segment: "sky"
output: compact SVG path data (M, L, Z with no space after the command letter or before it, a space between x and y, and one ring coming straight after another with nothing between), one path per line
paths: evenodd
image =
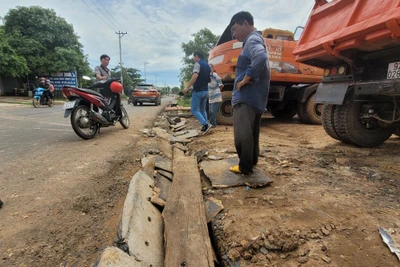
M39 6L52 9L69 23L72 24L84 47L84 52L88 57L88 61L92 69L99 64L99 58L101 54L107 54L111 57L110 66L114 67L119 64L119 36L116 32L128 32L121 38L122 60L124 66L138 69L147 82L156 84L160 86L180 86L179 76L184 54L181 48L181 44L193 39L192 34L197 32L203 28L207 28L217 35L221 35L235 13L245 10L250 12L254 18L255 27L260 30L271 27L286 30L294 31L297 26L303 26L307 21L308 15L314 3L314 0L211 0L87 0L0 0L0 17L4 16L9 10L18 6Z

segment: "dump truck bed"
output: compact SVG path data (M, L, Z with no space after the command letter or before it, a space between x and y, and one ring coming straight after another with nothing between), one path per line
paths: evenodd
M341 60L351 60L358 54L351 51L373 52L395 47L400 47L400 0L334 0L328 3L326 0L315 0L315 4L301 37L293 52L296 58L296 61L320 67L325 67L333 64Z

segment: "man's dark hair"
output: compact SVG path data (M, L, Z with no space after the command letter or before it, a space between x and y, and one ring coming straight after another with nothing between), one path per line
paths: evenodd
M240 25L243 25L243 23L245 20L247 21L249 25L254 26L254 21L253 17L249 12L245 11L242 11L237 13L233 16L229 25L231 27L236 23Z
M108 58L110 61L110 57L108 55L104 54L100 56L100 60L105 59L103 58Z
M200 59L204 59L204 54L203 53L199 51L195 51L193 54L193 56L198 56Z

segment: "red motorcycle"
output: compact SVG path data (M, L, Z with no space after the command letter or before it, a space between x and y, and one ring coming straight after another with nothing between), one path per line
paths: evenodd
M84 139L90 139L94 137L101 127L105 127L114 126L118 121L125 129L129 128L130 120L121 100L121 94L123 90L123 86L118 81L118 79L109 79L104 82L96 82L91 88L100 90L100 93L94 90L67 86L62 87L62 91L65 97L70 101L63 104L65 110L64 119L71 115L71 124L73 129L78 136Z

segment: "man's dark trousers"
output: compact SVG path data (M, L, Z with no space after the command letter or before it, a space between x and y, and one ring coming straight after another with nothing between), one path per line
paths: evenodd
M259 136L261 120L261 114L257 114L253 108L247 104L243 103L239 103L234 106L233 113L234 137L235 144L236 150L240 160L239 163L239 170L244 174L250 174L253 170L253 166L257 164L259 155Z

